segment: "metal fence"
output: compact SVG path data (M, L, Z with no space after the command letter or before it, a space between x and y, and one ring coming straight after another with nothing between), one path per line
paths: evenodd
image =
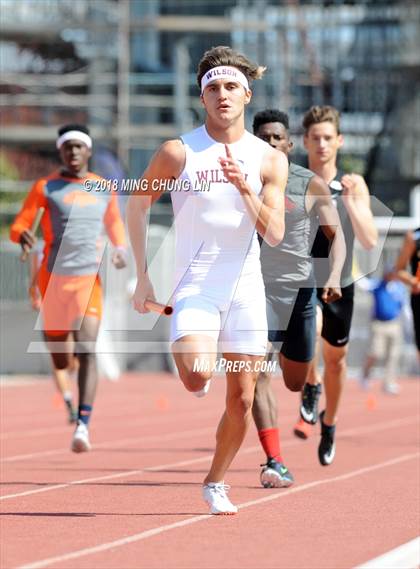
M101 363L101 354L110 353L121 369L154 370L172 370L174 366L168 343L170 319L152 313L141 316L132 309L130 298L135 285L135 270L132 258L127 269L116 271L111 265L109 255L105 255L101 270L105 293L104 316L101 328L101 339L98 343L99 363ZM0 243L1 341L1 373L48 373L50 368L49 358L43 345L41 332L36 329L37 316L30 308L27 296L28 282L27 268L19 259L19 247L4 241ZM153 224L149 227L148 240L148 258L150 274L158 300L165 302L169 300L173 290L174 246L173 227ZM371 294L356 287L356 299L349 354L349 362L353 374L357 373L369 346L370 320L372 301ZM356 245L356 263L359 274L371 273L374 268L376 275L380 275L385 263L394 261L401 245L403 231L395 231L386 237L383 250L378 253L366 252ZM403 374L414 373L417 366L410 310L406 309L403 323L402 351L399 371Z

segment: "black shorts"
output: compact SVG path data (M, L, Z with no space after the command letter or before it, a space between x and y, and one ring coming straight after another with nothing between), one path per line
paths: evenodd
M268 338L275 348L288 359L299 362L307 362L313 360L316 334L316 293L314 288L302 288L292 293L290 289L284 289L279 286L275 287L271 286L266 291L266 300L268 327Z
M338 301L327 304L322 299L323 288L317 289L317 295L318 301L323 313L323 320L321 336L331 345L337 347L345 346L349 342L350 331L353 313L354 301L354 284L341 288L342 296Z
M413 318L415 337L417 348L420 352L420 294L415 295L411 295L411 305L413 314Z

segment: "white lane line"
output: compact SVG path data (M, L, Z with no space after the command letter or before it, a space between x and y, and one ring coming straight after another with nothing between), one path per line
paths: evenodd
M353 428L342 431L338 430L337 435L337 439L344 438L348 436L352 436L360 434L371 433L382 430L387 425L391 427L407 426L407 425L419 423L420 421L418 414L413 416L409 416L401 419L397 419L386 422L378 423L371 425L367 425Z
M153 415L140 417L133 420L128 420L120 415L109 415L96 422L94 428L99 430L103 425L108 424L113 421L119 421L123 420L126 427L134 428L145 424L147 425L167 423L179 417L185 417L185 413L188 412L191 418L209 416L219 413L213 409L190 411L188 408L178 412L173 411L163 414L157 410ZM45 435L64 433L71 433L75 426L67 424L66 426L50 428L48 427L23 431L13 431L0 433L0 440L9 440L19 438L39 437ZM8 457L2 460L7 461ZM15 457L9 457L13 459Z
M56 454L60 454L69 453L68 448L60 448L25 454L19 454L0 459L0 464L13 462L35 458L43 458L47 456L53 456ZM110 445L117 446L122 446L128 444L140 442L144 440L144 437L134 437L126 439L118 439L114 441L107 441L100 443L96 443L94 446L95 449L105 448ZM337 438L345 434L351 436L354 434L358 434L362 431L365 432L374 432L376 428L374 424L372 431L372 427L356 427L355 429L346 431L338 432ZM282 422L296 421L296 415L288 415L282 417ZM388 423L397 426L402 425L408 419L397 419ZM199 418L213 414L214 411L208 412L203 411L198 412ZM192 412L188 417L196 417L195 411L193 416ZM412 420L410 418L408 424L411 424Z
M140 469L121 472L107 475L68 482L1 496L0 501L66 488L75 485L87 484L97 482L139 475L148 472L160 471L165 469L202 463L212 460L214 455L210 454L202 457L191 459L184 461ZM343 436L347 435L362 434L394 428L396 426L403 426L417 421L417 417L408 418L385 422L363 428L364 427L360 427L341 432ZM181 435L191 436L191 434L205 434L214 430L213 427L200 430L187 431L180 433L173 433L164 437L167 440L171 438L181 438ZM260 445L240 449L238 455L250 454L261 450ZM290 447L302 444L302 440L294 439L286 439L282 441L282 447ZM160 441L164 438L156 436Z
M191 461L183 461L165 465L161 465L154 467L125 471L108 475L67 482L30 490L24 492L0 496L0 501L18 497L41 493L52 490L66 488L73 485L77 485L111 479L132 476L148 471L153 471L167 468L180 466L191 463ZM181 432L158 436L158 435L149 437L147 440L151 441L155 439L159 441L164 440L171 440L185 437L190 438L190 436L207 434L214 431L214 427L209 428L189 430ZM193 459L192 464L196 461L202 461L203 457L199 459ZM208 456L211 458L212 455L207 455L204 459L209 460ZM146 437L141 440L145 441ZM134 439L138 441L140 439Z
M1 459L0 464L7 463L11 463L25 460L35 458L35 459L47 456L64 453L69 454L70 445L67 447L58 449L54 449L27 454L15 455ZM106 448L111 445L115 447L147 441L160 440L161 436L157 435L150 435L148 436L139 436L122 439L110 440L94 444L94 449ZM189 414L189 416L192 420L197 418L202 419L202 418L214 415L214 410L206 412L199 412L199 411ZM155 420L140 422L140 424L145 423L149 425L154 423L158 424L162 424L162 419L156 418ZM171 438L175 437L173 432L168 435L161 435L164 437L168 436ZM171 428L171 423L168 428ZM185 413L181 415L184 417Z
M135 426L145 424L160 423L163 417L173 418L178 417L184 417L186 412L192 417L197 415L201 417L217 413L220 415L221 409L209 409L197 411L192 411L186 406L183 410L179 411L172 409L168 413L162 414L157 407L153 414L148 417L143 417L139 418L132 411L131 415L137 418L132 421L128 422L127 417L115 414L102 415L95 419L95 428L99 429L105 424L109 424L110 421L119 421L124 420L125 425ZM53 434L66 433L70 432L74 426L68 424L61 427L41 427L33 429L7 431L6 428L7 419L0 418L0 440L8 440L26 438ZM360 401L356 401L346 407L346 411L350 411L354 407L360 407ZM159 403L159 395L157 395L154 400ZM46 411L36 415L45 416ZM292 420L296 420L297 414L292 416ZM65 419L63 410L63 424ZM31 418L35 414L31 412Z
M65 432L69 432L73 427L70 425L59 427L50 428L46 427L41 427L37 429L20 430L6 431L6 427L7 419L0 422L0 440L10 440L16 438L24 438L40 436L47 434ZM172 418L176 416L185 416L185 412L192 416L199 415L199 417L207 416L214 413L220 413L220 409L214 410L190 411L187 407L183 411L179 412L172 410L168 414ZM160 423L163 415L157 410L150 418L144 417L129 423L131 425L137 425L153 423ZM126 417L121 418L121 415L112 415L108 414L95 420L95 428L101 428L102 425L111 420L119 421L123 419L127 426ZM352 411L355 407L360 409L361 401L353 401L346 406L346 411ZM296 420L296 414L291 416L291 420ZM46 413L39 413L40 416ZM286 418L283 415L283 422ZM25 457L29 455L21 455ZM7 458L2 460L8 460Z
M34 385L41 381L46 382L47 380L52 381L51 377L47 375L30 375L14 376L0 375L0 387L1 389L5 388L25 386L30 385Z
M170 524L165 525L116 540L104 543L91 547L73 551L24 565L19 569L41 569L50 565L110 550L114 548L123 546L149 538L156 535L206 520L212 519L216 516L206 515L193 516L194 517ZM314 481L288 490L284 490L269 495L259 499L243 503L238 506L239 510L269 502L316 487L334 482L338 482L375 471L376 470L408 461L420 456L420 453L416 453L406 454L394 459L352 471L343 475Z
M175 468L197 464L204 462L209 462L213 459L213 454L209 454L204 456L197 458L139 469L135 470L123 471L116 473L103 476L72 481L18 493L5 495L0 497L0 501L26 496L69 487L79 485L139 475L149 472L158 472L170 468ZM261 450L260 444L256 446L248 447L242 449L241 454L249 454ZM295 446L300 444L300 441L293 439L283 441L283 447ZM207 429L203 429L201 433L212 431L213 433L214 427ZM194 434L200 434L200 430L195 430Z
M347 435L352 436L356 434L363 433L374 432L382 429L382 425L388 425L398 427L418 422L418 416L411 416L411 417L400 419L396 419L387 423L378 423L372 426L358 427L349 430L338 432L337 438ZM27 454L15 455L0 460L0 464L5 463L10 463L35 458L42 458L46 456L51 456L57 454L69 453L68 448L61 448ZM112 440L94 444L94 449L106 448L110 445L117 446L122 446L127 444L136 443L144 441L147 438L141 436L132 438ZM296 419L296 415L282 416L282 422L292 421ZM210 412L212 413L198 412L200 418L211 414L215 411ZM192 412L188 417L193 417Z
M417 569L420 564L420 536L382 555L354 568L356 569Z
M35 458L39 458L58 454L69 453L68 448L54 449L32 453L16 455L4 458L0 458L0 464L13 462ZM94 444L94 449L107 447L110 444L117 446L134 443L145 440L145 437L133 437L135 438L119 439L111 441ZM37 436L48 435L52 433L64 432L69 433L69 427L64 428L46 429L40 429L32 431L22 431L22 436ZM162 424L162 416L156 416L149 419L146 418L129 424L129 426L140 426L143 424ZM193 419L197 417L200 418L211 416L219 411L211 410L200 410L192 412L188 411L189 418ZM18 432L0 434L0 438L6 439L10 436L16 437ZM295 421L296 415L282 416L282 421ZM185 417L185 412L175 414L171 413L171 420L177 416Z

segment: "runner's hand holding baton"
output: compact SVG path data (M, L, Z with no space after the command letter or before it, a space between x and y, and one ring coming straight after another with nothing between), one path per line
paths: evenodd
M45 211L45 207L40 207L37 211L35 218L33 222L29 231L27 230L23 231L21 236L20 241L23 251L20 257L20 261L24 262L27 260L30 250L35 243L35 234L39 226L42 217Z
M144 305L148 310L156 312L168 316L172 314L173 310L172 306L167 305L163 304L150 300L145 300Z

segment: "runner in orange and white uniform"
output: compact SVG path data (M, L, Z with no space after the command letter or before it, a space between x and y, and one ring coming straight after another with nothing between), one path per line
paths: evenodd
M97 385L97 374L95 356L95 347L102 311L102 291L98 271L102 256L101 237L104 228L115 248L112 261L116 269L126 266L126 243L124 225L119 212L116 193L104 190L103 178L88 171L88 161L92 153L92 140L85 125L66 125L58 130L57 146L63 165L61 169L35 182L13 224L10 233L12 241L19 243L24 251L28 251L34 246L36 239L30 228L40 207L46 208L40 224L45 244L43 258L38 277L38 285L42 298L41 311L43 319L44 334L56 369L68 369L70 353L66 353L68 337L72 331L76 342L76 351L79 361L78 383L79 391L78 421L71 448L75 453L90 450L88 427Z

